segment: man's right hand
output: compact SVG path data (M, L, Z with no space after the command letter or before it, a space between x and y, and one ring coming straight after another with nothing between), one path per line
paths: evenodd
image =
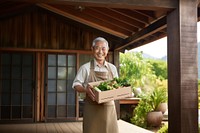
M86 89L86 94L90 97L92 101L95 101L95 95L92 89L93 89L89 84Z

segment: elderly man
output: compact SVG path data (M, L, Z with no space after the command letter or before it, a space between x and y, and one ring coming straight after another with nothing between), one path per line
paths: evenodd
M94 82L104 80L110 80L118 76L117 70L115 66L105 60L109 50L108 41L101 37L97 37L99 38L94 39L91 48L93 53L94 59L87 63L81 66L75 78L72 86L76 91L86 93L83 118L83 133L119 133L118 129L117 118L114 101L112 101L100 104L94 101L94 94L91 87L87 84L90 82Z

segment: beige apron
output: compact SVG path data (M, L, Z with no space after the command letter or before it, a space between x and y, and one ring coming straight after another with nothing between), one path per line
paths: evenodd
M83 133L116 133L120 132L118 130L117 118L115 106L114 101L112 101L100 104L91 100L88 96L86 96L85 101L84 109L83 126ZM109 66L108 64L108 72L95 72L94 69L94 63L93 59L90 63L90 69L89 82L93 82L103 80L109 80L113 79L113 75Z

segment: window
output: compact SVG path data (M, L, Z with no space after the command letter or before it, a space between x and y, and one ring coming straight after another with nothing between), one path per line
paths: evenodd
M48 111L46 112L49 120L50 119L62 118L71 117L76 117L76 107L75 98L76 100L75 92L72 88L72 83L75 77L76 71L76 57L75 55L55 54L48 54L47 61L47 106Z
M18 119L22 120L27 119L33 120L34 100L34 71L35 67L34 64L35 60L34 58L34 54L30 53L1 53L0 56L1 61L0 70L2 74L1 73L0 82L1 86L0 87L0 120L13 120Z

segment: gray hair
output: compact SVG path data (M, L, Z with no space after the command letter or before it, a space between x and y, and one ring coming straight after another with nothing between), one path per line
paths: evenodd
M95 43L101 41L105 43L107 48L109 48L108 43L108 41L104 38L102 37L98 37L93 40L92 45L93 47L97 44Z

